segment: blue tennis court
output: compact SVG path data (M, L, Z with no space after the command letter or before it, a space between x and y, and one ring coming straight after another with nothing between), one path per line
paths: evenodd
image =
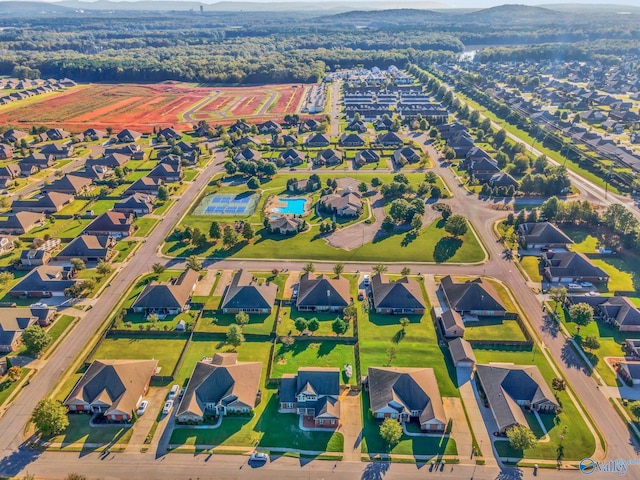
M259 198L259 194L247 192L235 195L229 194L213 194L206 196L196 208L193 214L200 215L235 216L248 216L254 214Z

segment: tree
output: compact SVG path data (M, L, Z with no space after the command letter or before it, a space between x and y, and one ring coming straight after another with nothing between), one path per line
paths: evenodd
M332 322L332 331L338 336L343 334L347 332L348 329L348 325L342 318L338 317Z
M106 275L112 272L113 270L112 266L107 262L103 261L105 260L100 260L96 268L97 273L101 275Z
M345 307L343 311L343 315L344 319L348 321L357 317L357 313L358 311L357 306L353 303L352 303Z
M249 240L254 237L255 234L253 229L250 223L249 222L245 222L243 226L242 233L243 238L247 240Z
M59 401L51 399L43 399L36 406L32 414L32 418L37 430L45 436L49 436L58 434L64 431L69 424L66 407Z
M395 222L401 222L405 221L409 207L409 202L402 198L400 199L393 200L390 206L389 210L389 214Z
M387 356L387 366L391 366L391 365L393 361L397 356L397 349L395 346L391 346L386 350Z
M245 312L240 312L235 315L235 322L242 327L249 323L250 319L249 315Z
M435 185L433 186L432 186L430 194L431 198L438 199L442 196L442 192L440 188L436 185Z
M87 267L85 263L82 259L76 258L71 258L70 262L74 269L78 271L83 270Z
M403 267L403 269L401 271L401 275L406 276L410 275L411 271L410 267Z
M593 321L593 308L587 303L582 302L572 305L569 310L569 314L571 321L579 325L583 326L587 325Z
M494 140L495 146L499 148L503 144L506 139L507 136L505 131L501 129L502 130L500 130L494 134Z
M19 380L22 374L22 370L21 367L17 366L13 366L8 369L7 374L10 381L13 382Z
M586 336L582 342L582 347L591 351L599 349L601 345L599 339L595 336Z
M344 264L342 263L338 263L334 265L333 270L334 274L335 274L338 276L343 273L344 269Z
M189 268L195 271L199 271L203 268L201 263L197 256L193 255L192 255L187 258L186 263L187 268Z
M368 189L368 185L364 182L361 182L358 186L358 188L359 192L363 194L363 195L367 193Z
M385 265L381 264L376 264L372 269L373 273L376 274L384 274L388 269Z
M631 413L637 418L636 419L640 421L640 401L635 401L631 403L630 408Z
M543 203L540 207L540 213L544 216L546 220L552 220L557 217L561 202L559 200L556 196L552 196L543 202Z
M209 237L214 240L219 240L222 236L222 230L220 224L216 221L214 221L210 226L209 233Z
M157 199L160 201L164 201L168 200L169 196L169 191L167 187L163 185L160 185L158 189Z
M558 304L564 304L567 298L567 289L564 287L552 287L549 291L549 295L552 300Z
M411 225L412 229L417 231L421 229L423 224L423 223L421 215L420 215L416 213L413 217L411 221Z
M402 329L403 333L409 325L410 324L410 320L406 317L402 317L399 321L401 325Z
M295 340L293 336L287 335L288 336L281 337L281 342L286 346L284 347L288 349L289 348L295 343Z
M555 390L562 391L566 389L566 385L565 380L559 377L555 377L552 381L552 388Z
M155 274L159 274L164 272L166 269L166 268L163 264L159 263L154 263L152 266L152 270Z
M252 176L247 182L247 187L250 189L255 190L259 188L260 188L260 182L258 178L254 176Z
M311 262L309 262L304 265L302 270L306 273L310 273L315 271L315 265Z
M147 321L153 326L155 326L159 321L159 317L157 314L153 313L147 316Z
M468 226L465 217L459 214L454 214L449 217L446 221L444 227L445 231L455 237L463 236L468 230Z
M390 232L394 230L395 228L395 223L392 217L391 217L387 215L384 219L381 225L381 228L386 232Z
M506 434L509 439L510 445L516 450L521 451L532 448L536 444L537 440L535 436L532 431L528 428L524 426L520 425L515 425L507 430Z
M380 436L387 444L389 449L394 446L398 444L403 434L401 425L397 420L390 418L386 418L380 426L379 432Z
M237 243L238 236L235 230L229 225L224 227L222 240L224 247L229 248L233 246Z
M0 272L0 288L3 288L8 284L14 279L14 274L10 272Z
M320 327L320 323L317 318L314 317L307 322L307 329L312 332L316 332L319 328Z
M235 348L239 347L245 340L242 330L240 326L235 324L229 325L226 335L227 342Z
M308 326L307 321L304 317L299 317L294 321L294 325L297 331L300 333L304 332L307 328Z
M45 350L52 340L48 332L47 332L38 325L31 325L24 330L22 336L22 341L29 351L37 356L43 351Z

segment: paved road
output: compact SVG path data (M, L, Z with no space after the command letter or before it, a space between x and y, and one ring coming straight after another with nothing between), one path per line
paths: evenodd
M48 394L59 380L63 372L74 360L87 344L123 295L131 282L141 274L149 271L156 248L165 238L199 192L213 175L221 170L224 153L216 152L216 158L196 179L191 187L177 201L175 205L149 236L147 240L127 264L112 281L110 287L105 290L95 305L63 341L25 389L24 393L19 396L0 419L0 455L6 456L16 449L22 442L23 430L37 402ZM0 461L0 471L4 471Z
M339 136L340 134L339 126L340 104L340 87L342 82L338 80L334 80L331 84L331 102L329 114L331 120L330 125L330 136Z

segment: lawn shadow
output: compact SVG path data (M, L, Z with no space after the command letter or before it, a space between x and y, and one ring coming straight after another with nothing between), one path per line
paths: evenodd
M412 230L406 234L401 243L401 247L406 247L410 245L413 241L417 239L418 235L418 232Z
M401 317L402 318L408 318L411 324L421 324L422 315L406 315L402 316L394 315L388 315L369 312L369 322L377 326L381 326L400 325L399 321Z
M458 238L450 237L442 237L435 245L433 254L434 260L438 263L443 263L449 260L455 255L462 245L462 240Z
M317 357L322 357L328 355L332 352L336 345L336 343L331 341L325 341L320 344L320 349L319 347Z

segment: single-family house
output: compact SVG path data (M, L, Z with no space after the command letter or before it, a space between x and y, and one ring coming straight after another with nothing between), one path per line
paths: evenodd
M0 311L0 352L12 352L18 347L22 333L26 328L37 323L38 318L32 315L29 309L19 308L2 308Z
M500 433L504 433L510 428L516 425L529 426L524 413L523 408L543 413L555 413L559 405L554 395L537 366L498 364L477 364L476 369L476 376L496 423Z
M75 238L56 255L56 260L61 261L69 261L73 258L78 258L86 262L109 261L115 254L116 239L108 236L100 236L83 234Z
M250 132L251 130L251 126L245 122L240 120L238 120L228 128L228 132L231 133L229 134L238 132L242 134L246 134Z
M454 310L463 316L466 314L477 316L496 316L503 317L506 313L506 309L503 304L498 293L492 284L480 278L464 282L455 282L449 275L442 278L440 288L443 293L450 308Z
M154 196L141 193L134 193L114 204L112 211L122 213L140 215L145 215L149 213L153 210L155 197Z
M29 134L15 129L9 129L1 135L3 140L11 143L15 143L16 141L20 141L28 138Z
M276 134L282 131L281 126L277 123L271 120L269 120L257 126L259 133L264 134Z
M363 166L370 163L376 163L380 161L380 155L374 151L369 149L364 149L366 150L361 150L356 153L355 158L355 164L359 167Z
M262 362L237 362L237 353L216 353L213 358L200 361L196 363L177 411L176 415L179 422L199 422L204 420L205 416L224 416L228 414L239 413L249 414L260 401L261 393L259 388L262 368Z
M365 145L365 140L359 135L355 133L344 133L339 140L339 145L345 147L361 147Z
M619 362L617 370L619 374L625 381L630 383L635 386L640 384L640 361L631 361L625 360Z
M130 214L119 212L109 211L100 215L96 218L84 229L83 233L86 234L100 236L110 236L117 239L124 238L131 235L134 230L134 217Z
M524 223L518 226L517 231L521 247L528 250L545 248L558 249L566 249L567 245L574 243L565 233L556 226L548 222L541 222L539 223Z
M130 143L138 141L142 137L142 133L129 129L125 129L120 132L116 135L118 142L123 143Z
M65 295L64 291L78 282L74 278L76 273L72 268L60 266L39 266L32 270L17 283L9 292L10 296L15 297L60 297Z
M286 166L294 166L301 165L304 161L304 155L300 152L291 148L286 150L279 155L279 159L284 161Z
M471 344L466 340L460 337L458 337L448 342L449 352L455 368L473 368L477 362Z
M151 377L155 374L158 367L158 360L94 360L90 366L63 402L71 413L84 413L101 414L110 421L117 422L127 422L131 421L149 387Z
M423 431L436 432L444 432L448 422L433 368L369 367L366 382L369 392L370 408L374 418L382 420L388 418L397 419L401 422L417 422Z
M44 193L35 198L20 200L16 200L11 204L11 208L14 213L21 212L32 212L46 214L52 214L58 212L73 200L73 195L52 191L44 191Z
M95 141L99 140L108 136L108 133L105 131L92 128L89 128L83 132L83 137L86 138L90 139L91 141Z
M42 192L55 192L73 195L79 195L88 191L93 182L92 179L71 174L67 174L49 184L42 187Z
M254 149L249 148L245 148L240 151L234 156L234 160L237 161L245 160L246 161L256 161L262 158L262 156L260 152Z
M423 314L425 310L425 304L420 285L415 279L405 276L395 281L390 281L386 275L379 273L371 276L371 287L373 299L373 305L377 313L386 314Z
M402 146L403 144L402 138L398 136L395 132L386 132L388 133L381 134L377 136L377 143L384 146Z
M320 198L319 202L322 207L330 212L339 216L345 216L356 217L362 214L363 209L362 200L360 194L345 189L342 193L334 193L325 195Z
M400 166L404 165L408 163L411 164L416 163L420 161L420 154L416 150L411 147L403 147L394 151L393 158L395 163Z
M461 315L455 309L449 308L441 312L438 318L444 338L459 338L464 336L465 328L464 322Z
M174 129L172 128L166 127L168 128L163 128L158 131L157 133L157 137L164 137L164 139L168 141L168 140L172 139L177 141L181 139L181 134Z
M55 160L53 156L40 153L32 153L19 161L19 165L22 170L26 170L31 167L35 167L40 170L51 167L55 164Z
M63 129L57 128L53 128L48 130L44 133L40 135L40 141L58 141L62 140L71 136L71 134Z
M337 165L341 164L343 160L342 153L339 151L332 149L325 149L319 151L316 156L314 160L314 165L324 165L328 166Z
M161 180L165 182L178 182L182 179L183 175L182 168L180 164L177 166L173 166L166 163L159 163L147 176L153 179L157 179Z
M223 313L236 313L243 312L251 314L270 314L274 305L278 289L276 284L265 279L260 280L247 270L241 269L234 274L231 283L226 290L222 305Z
M98 166L102 166L114 169L118 167L122 167L129 161L131 157L125 154L119 153L109 153L99 158L93 159L87 159L85 163L86 167Z
M305 425L317 428L337 428L340 422L340 404L339 400L340 390L340 370L335 368L305 367L299 369L297 374L284 374L281 380L278 395L281 413L294 413L301 416Z
M305 144L309 147L327 147L330 145L330 141L328 137L321 133L316 133L309 136L306 140Z
M606 284L609 280L609 275L602 269L596 266L582 253L563 251L565 252L554 252L542 252L543 273L543 277L548 281L555 283L561 283L587 281L600 284Z
M0 216L0 234L15 235L22 235L28 232L34 228L44 224L45 218L42 213L20 211L15 213L2 216Z
M299 282L299 289L298 296L296 300L296 307L302 311L341 311L351 303L350 286L349 281L344 277L340 276L333 278L328 277L322 274L318 275L312 272L308 272L301 275Z
M31 248L22 250L20 256L20 263L19 265L21 269L30 269L34 267L46 265L50 262L51 256L51 252L47 250L39 248Z
M283 235L289 235L298 233L302 227L303 221L299 219L288 216L276 216L275 218L271 218L268 223L270 231L274 233L279 233Z
M189 309L189 303L199 277L198 272L187 268L178 278L165 282L153 281L146 285L131 307L132 311L138 313L143 313L146 315L153 313L160 315L176 315Z
M164 184L163 180L159 178L152 178L147 176L141 178L137 180L129 187L125 190L124 195L132 195L138 193L150 195L157 196L160 186Z
M69 157L73 154L74 147L73 144L64 145L57 143L52 143L44 146L40 149L40 153L44 155L49 155L56 159L63 159Z
M9 159L13 157L13 147L10 145L4 144L0 144L0 160L5 160Z

